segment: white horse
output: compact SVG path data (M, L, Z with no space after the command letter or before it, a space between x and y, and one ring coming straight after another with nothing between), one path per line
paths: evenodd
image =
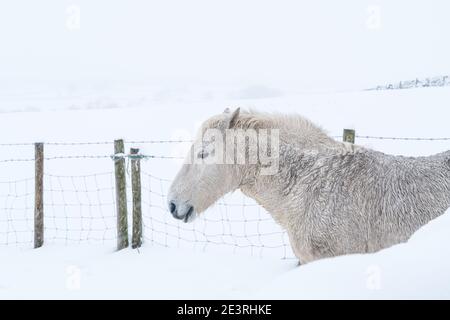
M264 207L287 232L294 252L302 264L323 258L356 253L370 253L408 240L412 234L422 226L445 212L450 206L450 151L429 157L414 158L388 155L358 146L336 141L328 136L319 128L300 116L273 115L254 112L242 112L238 109L232 113L228 110L211 118L204 123L187 159L171 186L168 198L169 210L175 218L188 222L192 221L225 194L238 189ZM279 129L279 140L271 144L277 146L277 166L273 174L260 174L267 165L259 160L253 163L233 163L213 161L206 163L206 159L223 153L216 149L221 146L217 133L222 133L224 137L233 130L258 130ZM251 147L247 145L235 155L249 157ZM208 130L215 130L216 143L212 143L213 139L204 139Z

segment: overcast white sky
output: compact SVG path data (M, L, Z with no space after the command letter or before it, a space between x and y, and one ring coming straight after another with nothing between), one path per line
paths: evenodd
M384 1L351 0L346 1L228 0L224 1L202 0L166 0L162 1L128 0L72 0L16 0L0 2L0 80L21 82L66 81L81 83L97 80L129 81L134 80L171 84L187 83L206 84L261 84L282 89L313 90L348 89L371 86L388 81L443 74L450 74L450 2L445 0L437 1L414 1L410 0ZM80 8L80 29L73 24L74 11L67 10L72 4Z

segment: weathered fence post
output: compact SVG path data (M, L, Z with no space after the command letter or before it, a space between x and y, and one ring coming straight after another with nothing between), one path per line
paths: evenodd
M43 246L44 240L44 178L44 143L36 143L35 146L35 199L34 222L34 248L39 248Z
M353 144L355 143L356 131L352 129L344 129L343 137L343 141L346 142L352 143Z
M120 140L114 140L115 166L115 175L116 197L117 223L117 251L125 248L129 246L128 233L127 208L126 183L126 179L125 160L124 156L125 154L124 142L121 138Z
M141 175L140 164L139 149L135 148L130 148L131 162L132 186L133 209L132 240L132 248L135 249L141 247L142 243L142 218L141 195ZM137 157L133 157L134 154Z

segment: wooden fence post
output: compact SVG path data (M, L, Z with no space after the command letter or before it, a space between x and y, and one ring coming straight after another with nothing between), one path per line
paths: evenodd
M125 248L129 246L128 233L127 208L126 181L125 158L123 157L125 152L124 142L121 138L120 140L114 140L115 166L115 176L116 198L117 222L117 251Z
M130 148L131 162L132 184L133 211L132 248L135 249L141 247L142 243L142 217L141 194L141 175L140 164L139 149L135 148ZM134 154L137 157L133 157Z
M351 129L344 129L343 137L343 141L346 142L352 143L353 145L355 142L356 134L355 130Z
M35 199L34 222L34 248L39 248L43 246L44 240L44 178L44 143L35 143Z

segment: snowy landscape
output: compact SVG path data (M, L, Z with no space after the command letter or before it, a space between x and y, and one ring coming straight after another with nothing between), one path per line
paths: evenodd
M342 256L299 266L285 233L257 203L237 192L222 198L193 224L184 224L172 218L166 207L166 193L201 122L228 107L303 115L341 141L343 129L356 129L356 144L390 154L409 156L426 156L450 150L450 89L443 75L450 74L450 47L447 42L450 25L444 13L450 6L434 0L427 5L408 1L351 2L347 10L327 0L318 4L299 4L287 1L281 5L268 1L213 5L197 0L188 5L176 0L179 11L164 3L123 4L101 1L95 4L80 0L71 2L46 1L44 5L25 0L29 12L14 4L0 4L0 165L0 299L394 299L450 299L450 211L423 227L407 242L373 254ZM126 150L137 147L147 158L142 160L142 198L145 240L141 248L116 251L117 240L113 151L115 139L124 139ZM45 143L45 242L43 248L33 249L34 179L34 142ZM392 83L443 78L443 85L385 89ZM131 190L128 184L129 225L131 230ZM260 8L251 25L246 23L256 8ZM402 47L395 45L399 36L403 39ZM131 164L127 161L127 181ZM409 15L400 15L409 7Z
M0 293L3 298L222 298L450 298L450 279L448 273L450 254L442 244L447 243L450 225L448 214L426 226L409 242L373 255L343 257L322 261L299 267L281 233L273 221L239 194L229 196L204 214L205 219L186 226L172 218L165 208L165 199L154 194L152 206L143 207L146 218L158 217L170 225L168 229L161 223L147 226L143 248L138 251L129 249L115 253L115 212L111 193L114 187L112 174L113 162L107 159L60 159L46 161L46 173L57 176L80 176L110 172L106 178L99 177L96 185L92 179L86 179L87 187L75 179L75 189L79 185L78 200L70 192L74 187L71 178L50 179L55 190L47 194L46 246L37 250L32 249L32 195L28 197L28 207L13 195L25 193L24 184L17 183L12 196L10 183L2 188L3 214L13 222L2 226L1 241L8 244L1 247L3 277ZM319 124L332 134L338 135L344 127L353 126L361 135L403 137L445 137L449 110L445 105L450 99L449 87L396 92L390 91L320 95L306 95L250 100L210 102L207 111L200 103L190 104L198 110L192 118L192 109L179 105L179 117L174 118L147 108L122 108L103 110L71 110L12 113L2 114L0 126L10 134L9 142L38 141L89 141L94 135L99 142L127 136L130 141L150 137L162 137L172 139L192 139L195 124L211 114L220 112L223 105L257 106L262 110L271 110L272 105L282 105L283 111L303 114ZM434 154L448 149L448 141L402 141L357 139L357 143L389 153L414 156ZM176 173L180 164L178 159L151 159L142 162L144 172L170 181ZM229 227L236 236L254 233L256 226L247 221L247 230L242 230L245 217L259 220L263 227L259 232L260 240L251 248L236 248L225 243L233 243L233 237L223 237L225 227ZM49 146L45 149L49 156L79 154L112 154L111 146ZM1 164L1 181L26 179L33 176L34 162L16 163ZM183 148L171 146L137 145L144 154L177 156ZM2 159L34 157L32 146L2 147ZM220 232L221 238L208 238L221 244L190 244L192 229L201 237L206 224L208 232ZM44 122L50 117L54 123L28 132L19 128L25 123ZM92 203L101 205L102 213L81 205L89 192L93 195ZM147 183L158 193L164 194L169 184L158 180ZM57 186L66 190L65 199L69 205L65 208L56 206L62 199ZM404 111L394 105L408 105L409 117L399 127ZM27 219L26 227L14 221L14 213ZM168 120L177 128L173 136L164 125ZM436 101L432 108L424 108L429 99ZM274 238L263 236L272 231L278 232ZM277 247L273 249L259 247L260 243ZM96 188L107 188L106 194L96 192ZM180 227L183 240L179 241L173 235L180 235ZM27 230L25 234L15 234L16 230ZM359 108L362 103L368 107L364 112ZM238 243L244 245L250 242L238 239ZM322 105L320 111L314 106L315 102ZM228 204L226 213L220 204ZM28 190L34 190L32 181ZM144 199L148 195L144 186ZM77 226L85 227L80 232ZM325 110L329 117L323 117ZM97 194L104 198L97 200Z

